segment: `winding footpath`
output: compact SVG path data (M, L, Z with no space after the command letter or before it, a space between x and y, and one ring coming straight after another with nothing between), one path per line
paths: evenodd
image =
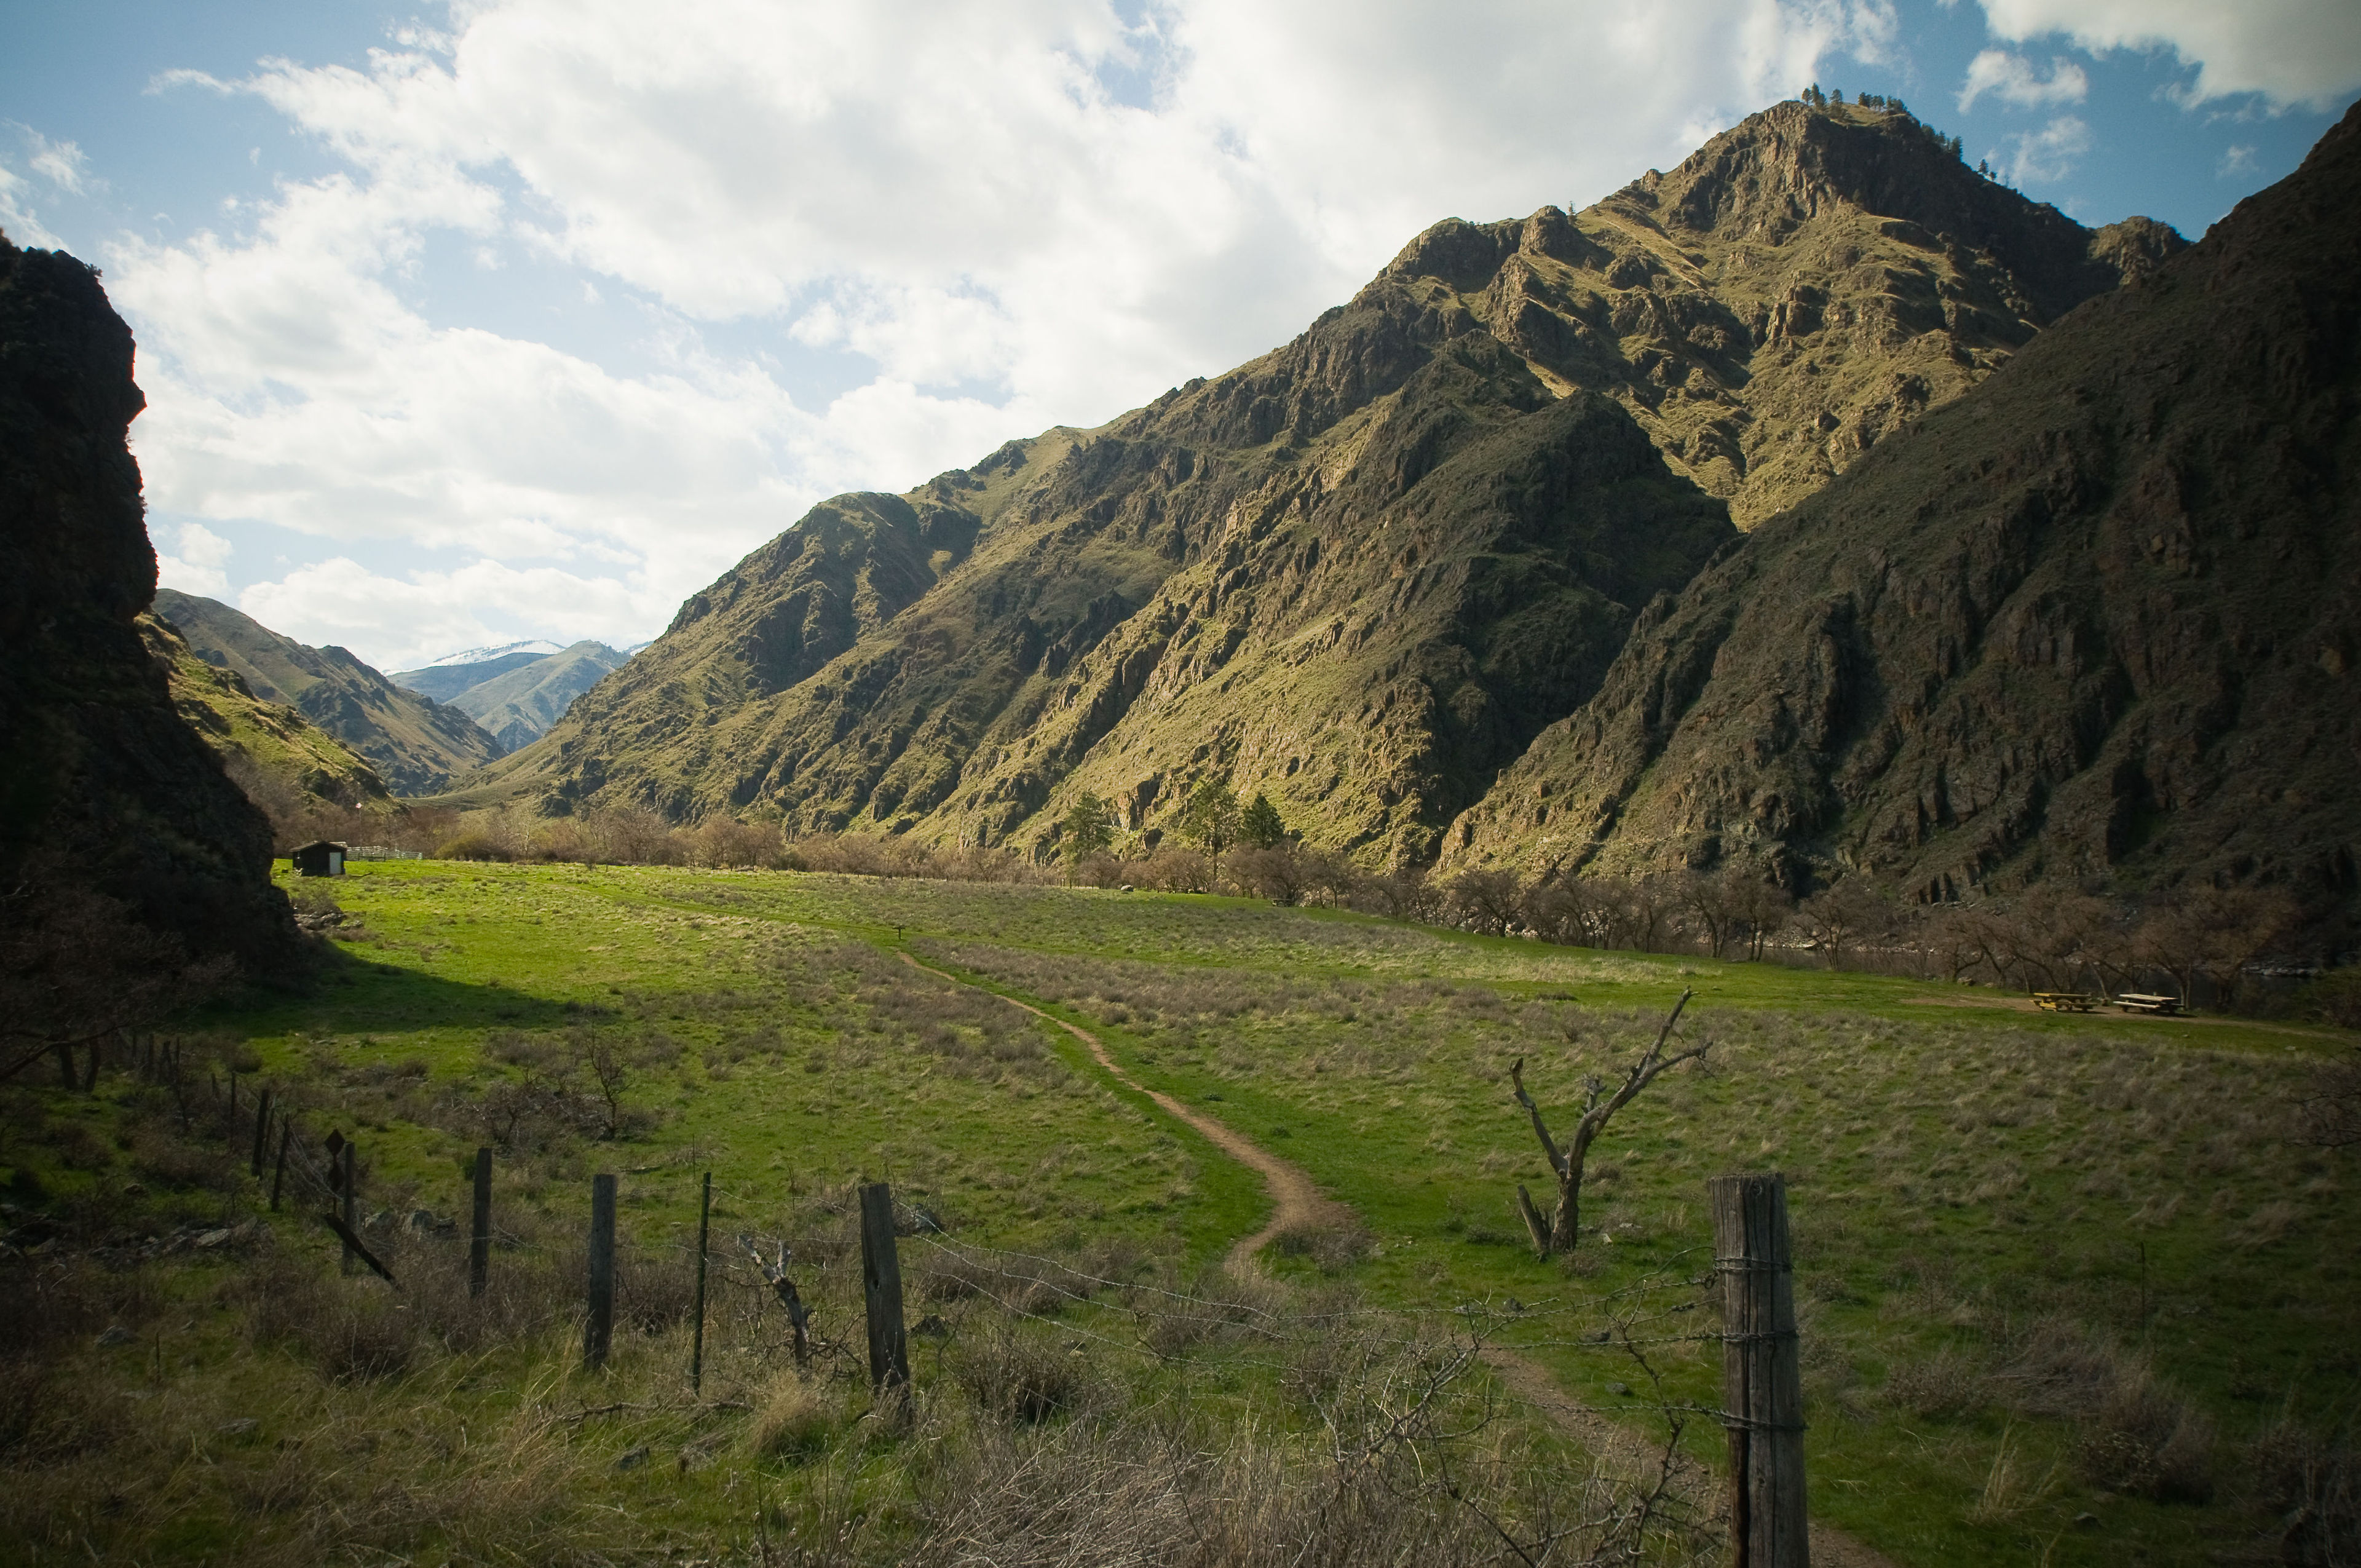
M1257 1270L1257 1255L1277 1237L1292 1231L1340 1227L1356 1221L1351 1208L1323 1194L1306 1172L1262 1148L1217 1119L1162 1091L1149 1089L1118 1065L1096 1035L1030 1003L972 983L900 950L903 962L947 982L983 992L1062 1030L1082 1043L1111 1079L1148 1100L1263 1178L1274 1207L1262 1228L1233 1243L1224 1263L1233 1277ZM1652 1484L1662 1452L1653 1442L1569 1397L1543 1365L1497 1344L1484 1346L1482 1356L1510 1391L1592 1453L1622 1480ZM1899 1568L1890 1559L1833 1528L1813 1520L1810 1527L1811 1558L1822 1568ZM1717 1477L1697 1461L1677 1460L1673 1483L1675 1493L1718 1515L1726 1504Z

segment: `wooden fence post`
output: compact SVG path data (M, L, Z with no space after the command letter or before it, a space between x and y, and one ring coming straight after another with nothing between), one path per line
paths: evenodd
M703 1176L695 1294L692 1364L692 1396L701 1393L702 1351L706 1322L708 1257L711 1190L711 1178L709 1170Z
M586 1321L584 1348L585 1366L594 1370L603 1366L610 1350L614 1292L615 1237L617 1178L611 1174L598 1174L593 1177L592 1210L588 1245L588 1313Z
M469 1289L471 1297L482 1296L488 1283L490 1233L492 1150L487 1146L477 1150L473 1173L473 1201L469 1263Z
M267 1138L272 1098L272 1091L267 1088L260 1092L256 1115L250 1163L252 1176L258 1180L262 1177L267 1146Z
M906 1395L909 1380L902 1287L889 1184L876 1182L860 1188L864 1292L870 1367L873 1392L890 1387Z
M1735 1568L1808 1568L1800 1369L1784 1175L1773 1173L1720 1177L1708 1180L1717 1268L1724 1299L1725 1387L1723 1418L1730 1447L1731 1562Z

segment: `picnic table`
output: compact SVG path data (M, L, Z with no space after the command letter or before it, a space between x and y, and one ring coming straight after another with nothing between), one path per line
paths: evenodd
M2150 993L2121 993L2114 1000L2119 1010L2164 1015L2178 1015L2181 1003L2179 996Z
M2032 996L2037 1007L2047 1011L2084 1013L2093 1011L2102 999L2094 994L2070 992L2034 992Z

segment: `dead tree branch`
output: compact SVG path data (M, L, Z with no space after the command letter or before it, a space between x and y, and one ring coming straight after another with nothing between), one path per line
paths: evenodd
M1551 1135L1539 1107L1522 1083L1521 1057L1510 1068L1514 1099L1526 1112L1556 1179L1556 1204L1546 1227L1528 1191L1520 1185L1517 1201L1540 1256L1573 1250L1577 1244L1580 1190L1587 1152L1612 1117L1663 1073L1687 1061L1704 1058L1711 1047L1711 1040L1666 1056L1665 1046L1693 992L1683 991L1649 1048L1631 1068L1610 1095L1604 1081L1594 1076L1586 1081L1583 1112L1569 1142L1562 1148Z

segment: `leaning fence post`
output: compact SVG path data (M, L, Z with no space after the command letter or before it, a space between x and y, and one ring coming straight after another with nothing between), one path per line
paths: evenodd
M1714 1178L1708 1183L1717 1268L1724 1297L1724 1420L1730 1444L1731 1563L1735 1568L1808 1568L1800 1371L1784 1175L1772 1173Z
M593 1177L591 1222L588 1246L588 1312L585 1329L584 1354L586 1368L595 1369L602 1367L609 1353L614 1297L615 1234L617 1178L611 1174L598 1174Z
M906 1393L909 1382L902 1288L889 1184L874 1183L860 1188L864 1300L873 1391L891 1387Z
M488 1283L490 1231L492 1150L486 1146L476 1152L473 1174L473 1204L469 1262L469 1291L471 1296L481 1296Z
M252 1176L258 1180L262 1177L267 1146L267 1136L273 1094L269 1089L266 1088L259 1094L256 1114L250 1165Z
M695 1294L692 1364L692 1396L701 1393L702 1351L706 1321L708 1255L711 1191L711 1177L709 1171L703 1174Z

